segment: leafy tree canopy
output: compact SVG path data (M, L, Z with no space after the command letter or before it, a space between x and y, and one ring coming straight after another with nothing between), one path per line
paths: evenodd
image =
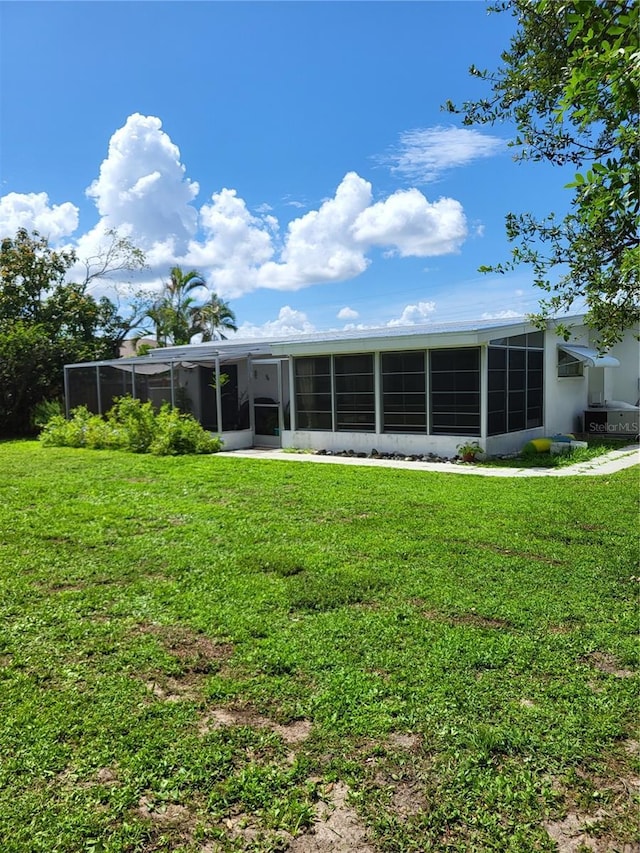
M106 297L95 299L88 291L89 283L110 273L138 269L144 265L144 256L127 240L110 231L110 242L101 254L86 263L86 275L81 283L68 282L66 278L77 259L74 251L56 251L49 246L47 239L36 232L19 229L14 237L5 237L0 243L0 433L18 434L29 431L34 408L39 402L62 396L64 364L115 356L120 342L129 329L139 323L135 315L120 316L118 307Z
M550 162L557 165L574 164L578 171L568 187L572 192L571 210L561 221L552 213L540 220L528 213L506 215L506 233L513 246L509 262L480 268L484 271L505 272L522 263L532 266L535 284L549 294L541 300L539 321L567 312L576 303L586 303L588 324L597 331L599 344L604 349L620 339L625 329L639 327L640 307L638 228L640 221L640 167L638 89L640 74L640 51L638 37L638 4L630 0L503 0L490 7L491 11L514 15L518 26L496 72L471 67L470 73L490 87L489 96L457 106L448 101L446 110L462 115L464 125L493 124L507 120L516 124L517 134L510 144L516 150L516 159Z

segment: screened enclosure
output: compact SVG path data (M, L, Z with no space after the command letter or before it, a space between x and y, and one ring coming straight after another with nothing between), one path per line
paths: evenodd
M150 401L158 410L165 402L193 416L204 428L214 432L246 430L250 428L249 394L247 363L195 362L169 360L164 363L156 357L151 364L140 359L122 359L117 362L99 363L88 365L70 365L65 368L65 392L67 415L78 406L83 405L96 414L106 414L118 398L129 395L144 402Z

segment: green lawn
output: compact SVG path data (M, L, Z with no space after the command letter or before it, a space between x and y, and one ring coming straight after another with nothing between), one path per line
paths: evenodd
M426 472L209 457L156 458L115 452L43 448L35 442L0 443L0 673L0 848L3 853L56 853L60 851L355 851L553 851L591 818L587 850L638 850L637 804L639 761L637 721L638 536L638 470L603 477L501 479Z

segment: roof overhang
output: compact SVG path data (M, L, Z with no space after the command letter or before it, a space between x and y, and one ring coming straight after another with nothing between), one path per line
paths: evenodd
M618 359L612 356L600 354L597 349L588 346L568 344L560 344L559 349L584 363L588 367L619 367L620 363Z

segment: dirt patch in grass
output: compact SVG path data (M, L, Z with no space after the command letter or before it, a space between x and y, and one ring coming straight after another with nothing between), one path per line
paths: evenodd
M199 633L180 625L168 626L151 624L140 626L140 632L156 637L163 646L181 665L184 671L195 673L209 673L212 669L211 663L229 659L233 652L233 646L229 643L222 643L204 634Z
M575 812L570 812L560 821L546 823L545 828L552 840L556 843L558 853L585 853L589 851L596 853L640 853L640 844L633 842L623 843L616 843L610 836L596 837L590 833L603 821L609 816L605 810L599 810L592 816L581 815Z
M287 849L292 853L375 853L375 848L368 843L366 829L355 811L348 803L349 788L343 783L337 782L324 787L324 798L317 803L314 823L311 830L292 840Z
M417 782L400 781L393 786L392 793L392 804L394 814L400 818L405 819L420 814L427 806L427 801L419 783Z
M307 720L297 720L285 725L279 724L262 715L247 709L236 710L225 708L219 708L212 711L202 721L199 728L200 734L205 734L210 730L227 726L242 726L259 729L267 729L280 736L285 743L292 745L304 742L310 735L312 728L311 722Z
M627 678L632 677L636 674L631 670L620 667L619 663L614 656L608 653L596 651L586 656L582 660L604 673L613 675L619 678Z
M133 814L150 826L150 839L146 844L145 851L166 850L166 843L169 837L172 845L171 849L182 849L182 845L192 843L198 821L195 814L187 807L179 804L159 802L154 801L153 794L144 794L140 799Z
M508 629L512 628L512 623L507 620L493 617L486 617L473 612L464 613L456 615L448 615L431 610L426 610L421 612L425 619L442 622L453 626L458 625L467 625L480 628L495 629Z
M386 740L391 747L403 749L409 751L414 751L419 747L422 741L421 736L409 733L404 733L396 732L388 735Z
M494 629L508 629L513 626L508 620L491 617L487 617L471 612L452 617L448 621L453 624L462 624L476 627Z
M567 635L582 627L581 623L574 621L556 624L548 626L548 633L555 635Z
M640 791L640 779L630 766L630 759L634 760L638 754L638 743L630 739L619 745L614 755L610 754L594 773L593 768L575 768L568 780L554 780L553 788L563 796L567 810L563 818L543 824L545 829L558 846L559 853L582 853L590 850L596 853L640 853L638 798Z
M151 624L145 624L138 627L138 633L150 635L156 638L166 651L179 665L180 674L169 676L163 673L151 672L146 675L145 686L157 699L168 702L183 701L202 701L205 678L209 673L219 671L221 663L229 658L233 652L233 646L228 643L221 643L203 634L198 633L184 626L167 626Z
M202 696L202 677L194 676L189 676L181 678L163 677L159 680L146 681L145 685L152 695L162 701L168 702L189 701L197 702L201 700Z
M490 551L494 553L510 557L524 558L531 561L544 563L548 565L561 566L566 565L566 561L561 561L547 556L528 551L524 551L503 547L492 543L475 541L471 543L462 540L458 540L464 545L468 545L480 549Z
M104 767L97 772L95 776L97 782L104 785L110 785L115 784L119 781L116 773L113 769L108 767Z

